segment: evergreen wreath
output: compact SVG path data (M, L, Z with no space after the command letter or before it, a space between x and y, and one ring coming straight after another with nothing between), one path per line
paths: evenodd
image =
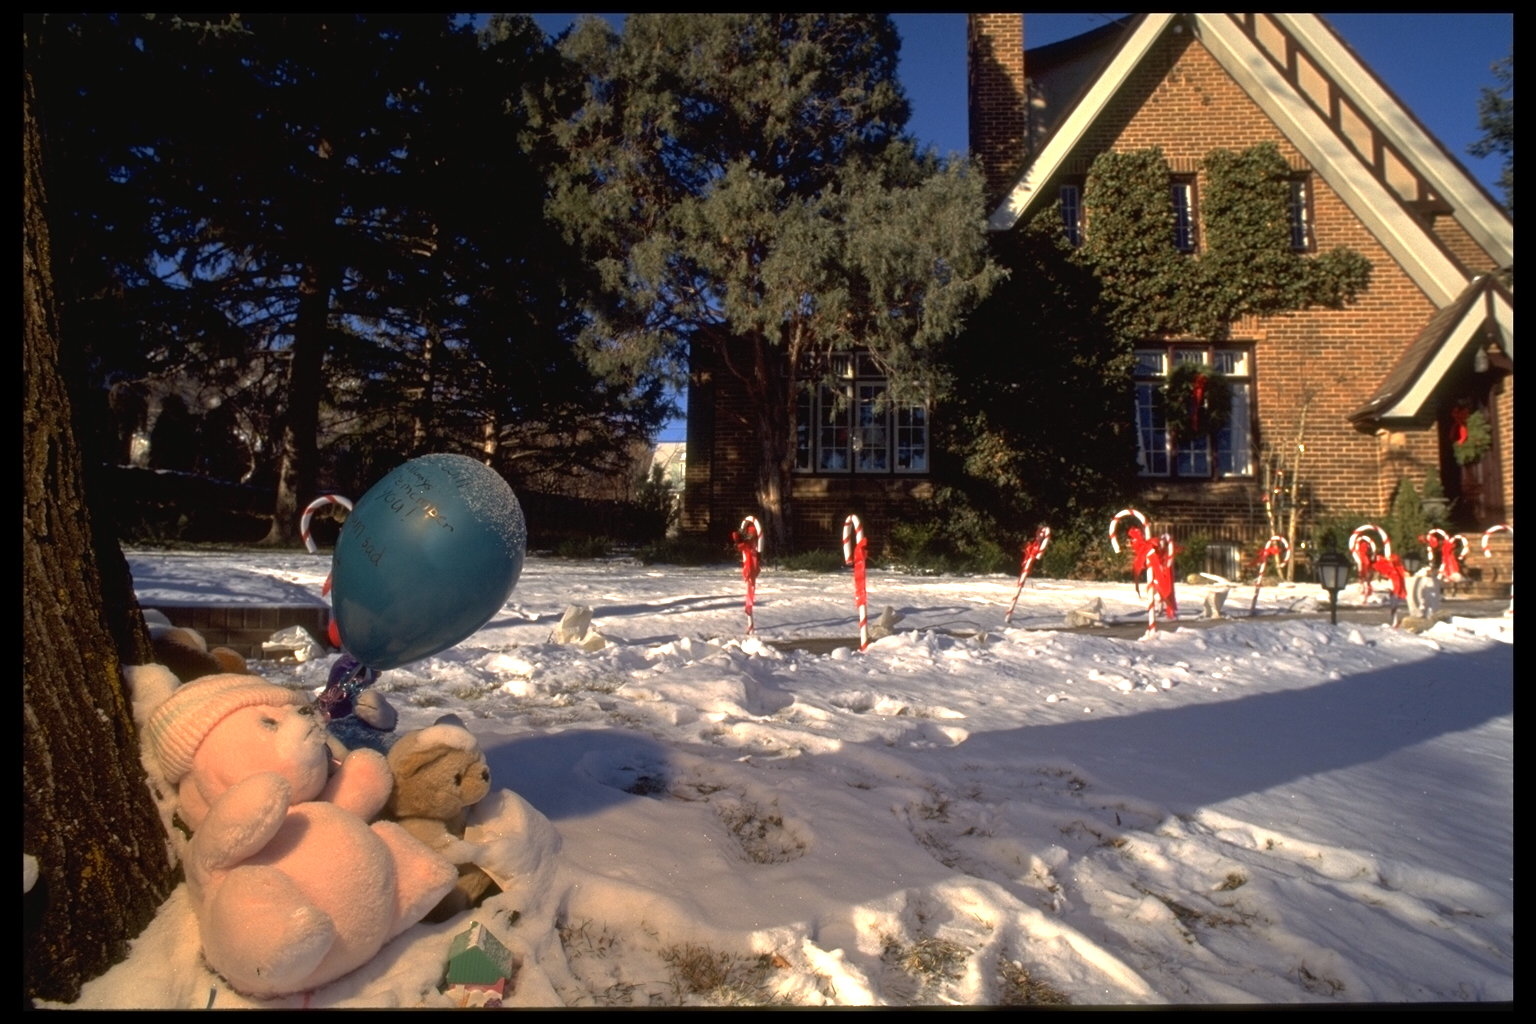
M1458 405L1452 409L1453 431L1453 454L1458 464L1465 466L1476 462L1488 452L1492 445L1491 427L1485 414L1480 410L1470 410L1466 405Z
M1205 363L1180 362L1173 367L1159 393L1166 427L1176 444L1203 439L1214 439L1221 429L1229 423L1231 416L1231 386L1226 376Z

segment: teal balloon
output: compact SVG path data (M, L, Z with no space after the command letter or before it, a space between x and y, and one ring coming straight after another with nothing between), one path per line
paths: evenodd
M522 511L510 486L499 474L469 457L432 453L403 463L367 492L348 515L334 550L332 573L332 606L342 647L366 667L381 671L422 659L457 644L480 629L504 605L517 582L526 552L526 526Z

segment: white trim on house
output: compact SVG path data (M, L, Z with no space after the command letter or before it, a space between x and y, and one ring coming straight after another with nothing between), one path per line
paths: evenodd
M1468 309L1447 335L1411 386L1391 404L1373 413L1377 419L1414 419L1427 415L1439 387L1459 359L1464 358L1475 338L1490 324L1496 326L1499 343L1509 357L1513 360L1514 308L1507 295L1491 290L1481 300Z

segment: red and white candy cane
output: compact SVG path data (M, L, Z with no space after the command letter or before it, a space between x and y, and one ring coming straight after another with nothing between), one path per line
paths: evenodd
M1174 561L1178 550L1170 533L1164 532L1156 542L1143 541L1146 564L1146 578L1149 585L1148 620L1148 632L1156 630L1156 614L1161 611L1166 618L1177 619L1177 609L1174 580Z
M868 635L866 575L867 543L861 521L857 515L851 514L845 519L842 533L843 551L845 564L854 566L855 596L860 635L860 651L866 650L869 642Z
M760 570L760 555L763 543L763 535L760 523L755 517L749 515L743 519L737 531L732 533L732 539L742 556L742 576L746 584L745 613L747 621L747 634L755 633L754 607L755 586Z
M1005 616L1005 624L1010 623L1020 594L1033 567L1039 560L1048 545L1051 535L1050 526L1042 525L1037 528L1033 538L1023 547L1020 577L1013 600Z
M340 505L350 512L353 508L352 501L339 495L329 494L317 498L306 506L301 517L301 536L309 553L316 554L318 550L310 531L310 522L316 511L329 505ZM327 632L329 641L333 647L342 647L335 618L331 617L329 623ZM332 586L332 574L328 573L321 591L321 596L328 596Z
M1485 557L1493 557L1490 548L1490 540L1493 535L1500 532L1507 532L1513 538L1513 528L1505 524L1496 524L1484 530L1481 536L1481 548ZM1510 604L1505 614L1513 615L1513 587L1511 581Z
M1250 609L1250 618L1256 613L1256 608L1263 579L1269 560L1274 558L1278 575L1283 575L1284 567L1291 561L1291 550L1289 542L1283 535L1271 535L1259 552L1254 563L1257 569L1254 593Z
M1372 594L1371 579L1376 565L1383 560L1390 560L1392 555L1390 537L1384 530L1373 524L1364 524L1354 530L1349 537L1348 546L1351 555L1354 559L1361 582L1362 594L1367 597Z
M318 550L310 531L310 523L314 513L318 510L329 505L340 505L350 512L353 508L352 502L346 498L338 495L328 494L320 497L311 502L304 510L301 517L301 536L310 554L315 554Z
M1443 529L1435 528L1428 531L1422 539L1426 545L1426 574L1439 577L1449 583L1460 583L1463 578L1461 563L1468 547L1467 539L1460 534L1453 536Z
M1119 528L1122 522L1129 518L1136 520L1137 526L1144 534L1147 523L1145 515L1132 508L1127 508L1116 513L1112 518L1109 525L1108 536L1114 552L1120 554Z

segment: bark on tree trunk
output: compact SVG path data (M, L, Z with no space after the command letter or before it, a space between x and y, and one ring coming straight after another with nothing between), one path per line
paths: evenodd
M143 779L129 698L121 680L120 657L145 660L149 642L136 603L116 600L104 607L103 592L125 593L126 566L114 539L98 558L66 388L62 379L48 244L41 153L30 73L24 72L23 395L23 852L37 860L38 877L23 903L24 998L67 1002L78 998L82 984L124 957L129 940L147 925L173 886L174 871L164 831Z
M329 272L312 264L306 269L299 286L300 294L292 348L287 391L288 405L272 525L262 543L269 545L296 545L300 540L300 508L313 498L316 487L319 408L321 399L323 366L327 335L331 285Z

